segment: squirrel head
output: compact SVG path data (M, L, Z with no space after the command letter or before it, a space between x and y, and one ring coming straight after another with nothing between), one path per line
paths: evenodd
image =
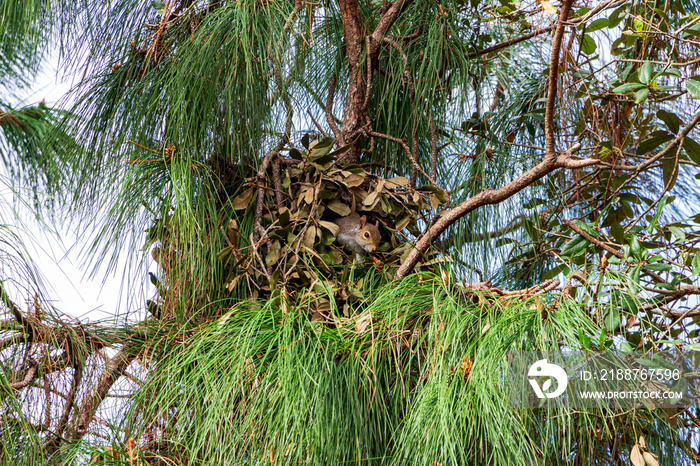
M376 225L367 223L367 218L364 214L360 219L359 224L359 229L356 235L356 240L364 250L371 253L376 251L381 241L381 234L379 230L379 222L377 221Z

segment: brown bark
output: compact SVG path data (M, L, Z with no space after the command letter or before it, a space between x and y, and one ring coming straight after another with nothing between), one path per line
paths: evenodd
M367 106L371 89L371 79L384 38L391 27L410 0L398 0L392 3L381 15L374 31L366 35L365 27L362 23L357 0L340 0L339 4L344 33L348 75L348 87L343 118L343 122L337 144L343 146L350 143L363 133L363 129L369 121ZM350 164L358 162L362 149L362 142L356 144L347 152L339 157L338 161Z
M406 276L412 271L422 255L426 252L432 242L437 239L447 228L461 218L481 206L497 204L507 199L533 183L559 168L567 168L574 169L594 165L601 162L597 159L576 159L572 157L581 147L577 143L564 153L557 154L554 145L553 118L558 79L559 58L566 20L569 14L573 0L565 0L562 5L554 37L550 62L549 81L545 119L545 128L546 148L543 160L537 165L506 185L498 189L487 189L465 201L444 215L422 236L397 272L396 279L400 279Z

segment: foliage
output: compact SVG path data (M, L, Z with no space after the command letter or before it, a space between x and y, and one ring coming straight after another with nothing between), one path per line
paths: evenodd
M130 464L486 464L694 464L697 460L697 405L679 412L591 410L574 413L559 406L515 411L504 394L506 352L520 350L697 349L700 252L697 215L699 146L698 3L690 0L663 3L602 1L583 6L564 3L400 0L389 2L260 0L71 2L1 2L0 26L11 32L1 49L17 79L34 71L44 44L35 31L51 29L65 54L65 70L81 73L70 115L38 107L0 112L0 129L14 149L2 153L15 181L30 185L44 173L66 213L87 239L86 266L115 268L129 255L127 283L138 283L151 257L158 265L152 300L136 299L142 321L108 326L73 322L52 311L38 294L25 312L0 275L6 319L1 324L4 462L30 459L36 463L119 462ZM373 259L354 263L337 244L333 218L359 210L381 224L382 246ZM41 124L62 118L53 131Z

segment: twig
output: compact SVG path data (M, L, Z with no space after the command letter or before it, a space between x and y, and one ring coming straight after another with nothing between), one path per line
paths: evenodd
M431 175L435 180L437 177L437 164L438 152L437 145L436 128L434 119L431 112L428 112L429 124L430 135L431 141Z
M428 248L432 241L436 239L451 225L464 216L481 206L497 204L509 198L529 185L560 168L576 169L599 164L599 159L577 159L572 156L581 148L581 144L576 144L567 151L551 159L546 157L541 162L512 181L499 189L487 189L470 198L444 214L418 241L415 249L411 251L406 259L397 271L396 279L404 278L416 265L420 257Z
M311 109L307 109L307 112L312 121L321 134L325 135L323 136L328 136L328 134L327 134L316 120L310 110Z
M395 137L373 131L369 131L368 134L377 137L398 143L401 145L412 163L416 170L419 172L435 186L438 187L437 182L428 174L421 168L404 139L400 139Z
M335 94L335 90L337 82L338 75L336 70L333 75L330 82L329 87L328 96L326 101L325 110L327 122L333 133L337 142L340 137L340 130L334 120L332 113L332 108Z
M472 59L482 55L484 55L494 51L499 50L524 41L542 34L544 34L552 31L555 27L557 26L553 25L548 27L539 29L527 34L498 43L494 45L468 54L466 59Z
M554 116L559 76L559 65L561 46L565 28L565 22L568 18L573 0L563 0L553 40L549 69L547 89L547 97L545 115L545 159L550 158L556 158L554 123Z
M525 289L517 290L506 290L493 286L490 281L480 282L464 283L460 285L465 291L487 291L495 295L505 297L525 296L541 294L555 289L560 285L560 281L557 279L549 279L539 284Z

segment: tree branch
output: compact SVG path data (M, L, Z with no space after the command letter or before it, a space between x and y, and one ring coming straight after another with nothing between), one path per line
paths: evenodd
M533 183L559 168L579 168L598 164L600 161L596 159L575 159L571 156L581 148L580 144L575 144L566 152L551 159L545 156L544 160L506 185L498 189L487 189L465 201L446 213L418 240L415 249L411 251L404 262L397 271L396 279L400 279L408 275L416 265L421 255L425 253L432 241L437 239L448 227L464 216L481 206L497 204L507 199Z
M136 356L131 346L128 342L107 364L100 378L96 384L87 395L79 408L74 431L78 439L84 436L99 406L106 396L109 390L114 384L124 373Z
M545 116L545 146L546 150L544 159L556 157L554 126L553 122L557 91L559 72L559 65L560 53L564 31L566 26L565 23L568 18L573 0L563 0L553 40L549 70L546 107Z

